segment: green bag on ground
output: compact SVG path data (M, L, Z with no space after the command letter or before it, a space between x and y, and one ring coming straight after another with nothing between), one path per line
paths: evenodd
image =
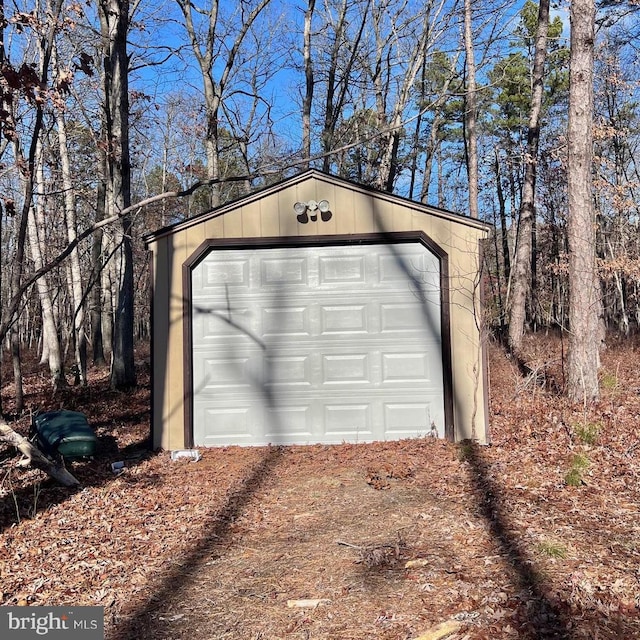
M95 455L98 441L96 434L89 424L85 415L79 412L67 410L45 412L33 418L33 425L39 441L46 454L60 454L66 459L75 459Z

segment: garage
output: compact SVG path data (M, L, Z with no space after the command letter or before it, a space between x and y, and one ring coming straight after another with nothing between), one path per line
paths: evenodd
M243 249L211 249L192 271L193 430L195 446L226 444L288 444L361 442L433 435L444 437L445 411L442 357L440 259L420 242Z
M354 443L422 437L488 441L486 366L480 316L480 286L481 243L489 228L485 223L379 192L312 169L219 208L147 235L153 276L152 309L152 432L155 447L172 450L193 447L287 445Z

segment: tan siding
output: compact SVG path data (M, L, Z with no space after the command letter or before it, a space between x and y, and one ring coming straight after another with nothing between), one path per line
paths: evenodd
M356 233L369 233L378 231L378 227L374 221L374 208L372 198L369 194L355 194L354 201L355 226L354 231Z
M273 196L269 196L258 202L260 209L260 213L262 237L275 237L280 234L279 217L274 209L277 207L277 201Z
M305 224L299 224L296 219L294 232L286 235L307 236L316 236L321 234L318 221L310 221Z
M183 343L183 302L182 279L182 266L187 257L187 253L184 234L179 234L174 239L174 246L173 263L171 271L171 292L169 321L170 323L167 342L167 350L169 357L165 390L167 400L164 407L163 422L166 432L163 436L163 447L167 449L175 449L184 447L183 437L181 431L183 423L183 364L184 360Z
M250 205L243 207L241 212L242 222L242 237L261 237L261 221L259 203L251 203Z
M341 235L352 234L355 230L355 217L358 207L356 200L356 195L353 191L339 188L335 190L334 198L334 202L331 203L336 232Z
M388 202L371 197L371 225L368 231L378 233L391 232L391 206Z
M229 238L242 238L242 218L239 210L234 210L223 216L223 221L224 237Z
M408 221L409 210L404 206L396 203L391 206L390 221L390 231L405 231L410 228Z
M208 220L203 223L204 231L205 238L222 238L224 234L223 217L218 217Z
M433 239L433 218L424 214L420 213L412 212L411 217L411 230L420 230L424 231L429 238Z
M334 235L338 233L338 216L336 216L336 207L338 198L337 194L338 190L334 185L327 185L325 188L324 184L322 188L319 192L319 200L326 199L329 203L331 214L332 214L331 219L325 222L321 222L319 226L319 232L324 235Z
M309 226L298 223L293 207L296 201L309 199L313 197L297 193L293 190L286 190L278 194L278 203L279 211L277 215L279 216L280 231L279 235L284 236L291 236L304 235L305 227Z
M472 252L472 244L459 237L455 245L450 247L450 295L453 365L453 383L455 402L457 408L456 423L456 439L472 438L472 419L474 398L477 384L479 393L483 387L475 377L482 374L477 325L473 303L477 294L475 287L477 268L477 255ZM476 436L484 439L485 431L484 418L476 415ZM477 401L478 411L482 411L482 396L478 393Z
M280 192L284 197L284 204L288 206L288 210L293 211L293 204L296 202L307 202L310 200L318 200L318 185L317 181L305 181L296 186L294 189L286 190Z
M448 220L434 219L432 224L430 237L438 244L449 254L452 247L451 240L451 234L450 230L451 224Z

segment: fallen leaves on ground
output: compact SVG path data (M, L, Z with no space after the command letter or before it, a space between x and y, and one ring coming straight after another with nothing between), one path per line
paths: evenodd
M105 607L106 636L109 640L202 638L221 639L413 640L442 632L453 640L528 638L640 638L640 521L639 517L640 387L633 345L613 346L603 354L603 392L597 407L571 406L556 390L562 386L561 344L535 337L528 344L537 380L524 380L497 344L490 344L492 446L452 444L430 438L358 445L206 449L200 461L171 460L168 452L148 452L144 446L149 433L148 376L140 370L141 386L128 394L109 391L105 372L95 370L88 390L66 389L53 397L37 368L27 379L30 408L84 410L98 434L102 448L94 460L74 463L72 471L84 484L78 491L58 487L39 471L17 468L14 452L0 448L0 602L4 605L96 605ZM589 462L578 470L581 482L571 486L566 479L577 454ZM2 388L4 409L10 408L11 385ZM123 472L114 475L110 463L125 461ZM27 417L16 424L26 435Z

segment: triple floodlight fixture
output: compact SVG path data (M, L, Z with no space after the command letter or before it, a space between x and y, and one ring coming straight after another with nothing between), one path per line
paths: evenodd
M294 205L294 211L297 215L297 221L305 225L310 220L315 222L318 218L318 212L320 212L321 221L325 222L331 219L332 215L329 202L326 200L322 200L318 202L314 200L310 200L307 202L296 202Z

